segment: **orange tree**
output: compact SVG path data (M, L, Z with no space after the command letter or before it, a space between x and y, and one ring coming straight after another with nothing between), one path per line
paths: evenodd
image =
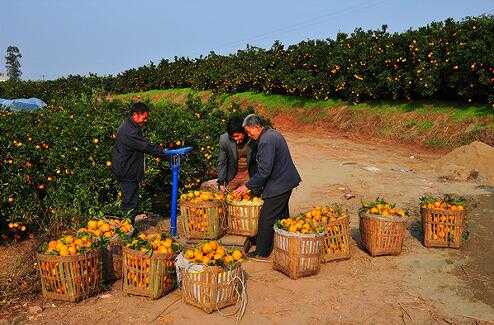
M115 76L100 77L93 75L87 77L73 76L51 81L32 81L0 83L0 97L38 97L48 102L55 102L68 94L91 94L95 91L123 93L165 88L190 87L197 89L208 89L218 92L235 92L249 90L270 93L288 94L322 99L331 97L356 102L367 100L394 99L416 100L422 99L457 100L464 102L494 103L494 15L486 15L475 17L468 17L461 21L449 19L399 33L390 33L385 25L381 29L365 31L359 28L350 34L338 33L335 39L309 40L285 47L276 41L270 49L263 49L249 46L245 49L229 55L220 55L213 52L195 59L176 57L172 60L163 59L158 64L154 63L125 71Z
M52 223L77 224L96 213L118 214L121 197L118 185L110 173L111 157L115 134L121 122L127 115L128 105L117 101L110 102L98 100L82 99L68 100L35 112L12 112L0 109L0 153L0 220L25 222L33 228L46 227ZM225 129L225 121L234 110L219 110L214 100L204 104L198 98L190 97L184 106L164 104L158 108L151 105L151 117L144 134L153 142L166 144L180 142L193 147L195 151L182 163L181 188L195 188L210 175L204 171L215 170L218 137ZM170 176L168 162L146 156L146 173L141 195L141 210L165 213L168 206ZM234 114L245 114L252 111L248 111Z

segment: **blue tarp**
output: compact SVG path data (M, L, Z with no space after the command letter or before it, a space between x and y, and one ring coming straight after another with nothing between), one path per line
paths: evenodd
M27 98L11 99L4 99L0 98L0 106L3 106L8 108L14 111L22 111L20 110L29 111L33 111L41 108L46 106L45 102L37 98L33 98L25 99Z

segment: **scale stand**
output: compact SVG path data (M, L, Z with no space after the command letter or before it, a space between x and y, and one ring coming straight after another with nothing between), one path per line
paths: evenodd
M182 147L182 148L166 150L164 152L169 158L169 162L172 174L172 191L171 195L170 218L170 233L173 237L177 237L177 212L178 190L179 181L180 165L180 161L181 157L186 155L192 151L192 147Z

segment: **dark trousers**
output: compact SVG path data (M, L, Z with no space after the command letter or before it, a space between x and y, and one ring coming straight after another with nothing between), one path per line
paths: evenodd
M265 257L269 256L272 250L273 246L274 231L273 228L276 221L289 216L289 200L292 192L291 190L278 196L264 199L264 203L260 211L260 215L258 225L258 231L256 239L256 254Z
M120 181L121 186L123 194L123 199L121 208L125 214L125 216L131 218L133 224L137 215L138 199L138 195L139 183L136 181Z

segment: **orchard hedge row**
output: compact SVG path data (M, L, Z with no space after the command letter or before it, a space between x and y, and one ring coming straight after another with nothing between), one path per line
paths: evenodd
M191 87L197 89L209 89L219 92L234 92L251 90L269 93L290 94L321 99L330 98L340 98L354 102L378 99L426 99L457 100L465 102L494 103L494 16L469 17L459 22L449 19L442 22L435 22L421 28L400 33L388 33L387 28L365 31L357 28L352 34L339 33L335 39L305 41L286 47L276 41L269 50L249 46L231 55L219 55L212 52L207 56L194 59L176 57L171 61L163 59L158 65L154 63L126 71L116 76L99 77L92 75L88 77L71 76L53 81L41 82L3 83L0 87L0 97L39 97L48 101L55 100L61 96L96 91L123 93L177 87Z
M12 112L0 109L0 149L0 221L18 221L39 227L58 222L66 224L79 222L86 217L98 214L119 214L121 199L120 189L110 172L112 148L116 131L123 119L127 116L128 105L121 102L96 101L82 99L72 100L34 112ZM146 136L153 142L167 144L179 140L194 147L193 153L182 164L181 189L193 188L208 177L207 171L215 168L216 154L219 135L225 131L225 120L232 114L246 114L250 112L233 112L235 108L220 111L213 100L203 105L198 98L190 97L184 106L170 105L152 108L149 122L145 129ZM144 185L141 191L141 210L163 213L168 204L170 176L168 162L146 156L146 169Z

